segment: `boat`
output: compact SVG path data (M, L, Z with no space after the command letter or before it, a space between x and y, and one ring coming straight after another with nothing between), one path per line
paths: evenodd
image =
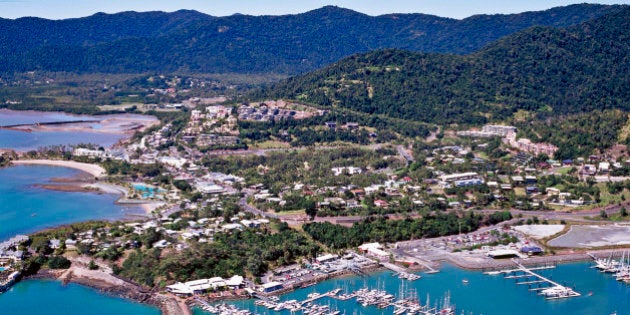
M466 279L463 279L462 282L463 284L467 284L470 282Z

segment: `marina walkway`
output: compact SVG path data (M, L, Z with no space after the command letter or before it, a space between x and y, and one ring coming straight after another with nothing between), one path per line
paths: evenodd
M498 274L503 274L505 279L515 279L517 285L537 285L538 287L528 289L531 291L536 291L547 299L560 299L580 296L581 294L568 287L566 287L548 278L534 272L534 270L539 270L555 268L555 266L551 265L529 268L524 266L516 260L512 258L512 262L518 267L514 269L511 269L487 272L485 274L497 275ZM548 286L540 286L544 284L548 284Z

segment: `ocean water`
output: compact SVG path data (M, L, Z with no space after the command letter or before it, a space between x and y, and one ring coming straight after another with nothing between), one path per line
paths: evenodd
M51 112L29 111L19 111L3 109L0 109L0 126L20 124L31 124L37 122L50 122L63 121L86 120L94 119L94 116L82 115L74 115L61 112Z
M84 314L104 315L117 314L152 315L160 314L159 309L124 299L103 294L96 290L72 283L65 285L58 281L48 280L26 280L18 283L5 293L0 294L0 314L15 314L77 315Z
M364 287L383 289L397 296L404 292L415 295L424 305L428 297L432 305L439 304L448 296L457 309L456 314L515 315L569 314L582 315L607 315L616 311L619 314L630 314L630 286L618 282L611 277L592 268L590 261L559 265L554 269L538 271L542 274L561 284L571 286L583 296L561 300L547 300L529 291L527 285L516 285L514 279L506 279L499 275L486 275L480 272L463 270L449 265L444 265L438 274L421 274L422 278L413 282L398 279L389 272L381 272L362 277L354 276L326 281L319 284L289 293L280 297L281 301L293 299L304 300L309 293L316 292L323 293L338 287L349 292ZM392 314L392 309L379 309L375 307L363 307L354 300L340 301L329 298L323 298L316 303L330 305L332 309L338 309L343 314L367 314L371 315ZM246 308L260 314L280 314L266 308L254 305L253 300L232 302L242 308ZM205 314L201 309L194 309L194 313L198 315ZM464 279L468 280L467 284L462 283ZM283 315L291 314L286 310Z
M35 150L41 147L60 145L94 144L104 147L110 147L126 136L118 134L90 132L62 131L30 132L26 132L13 130L0 129L0 148L5 149L12 149L16 151L23 151Z
M69 177L77 175L79 171L62 167L21 165L0 169L0 240L7 239L16 234L25 234L65 224L96 219L106 219L110 220L121 219L128 215L144 214L144 210L139 207L132 207L117 205L114 201L119 197L111 194L101 194L86 192L69 192L53 191L35 186L49 182L51 178L62 177Z
M32 150L42 147L54 145L74 145L84 143L91 143L106 147L110 147L125 136L121 134L101 133L95 132L55 131L30 132L0 129L0 148L11 149L18 151L25 151ZM95 117L84 115L73 115L64 113L56 112L18 111L6 110L0 110L0 126L19 124L29 124L39 122L50 122L97 119Z

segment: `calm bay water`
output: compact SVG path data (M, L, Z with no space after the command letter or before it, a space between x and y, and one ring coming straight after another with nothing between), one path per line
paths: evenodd
M5 293L0 294L0 314L36 314L59 315L100 314L106 315L115 314L156 315L161 313L157 308L137 303L127 300L103 294L93 289L75 284L62 285L60 281L46 280L26 280L18 283Z
M83 115L74 115L61 112L50 112L28 111L17 111L4 109L0 109L0 126L23 124L31 124L37 122L60 122L64 121L87 120L93 119L93 116Z
M404 281L406 287L402 287L403 280L393 277L391 272L382 272L363 277L350 277L331 280L281 296L281 301L293 299L304 300L309 293L316 292L322 293L338 287L348 292L364 287L383 289L397 296L402 292L415 291L424 305L428 294L432 305L441 301L448 293L452 304L456 305L458 314L481 314L490 315L509 314L514 315L547 314L608 315L615 311L619 314L630 314L630 286L615 281L611 276L603 274L592 268L590 262L559 265L556 269L540 271L540 273L562 284L569 285L582 293L581 297L562 300L547 300L528 291L527 286L515 284L514 279L505 279L501 276L491 276L478 272L462 270L445 264L438 274L422 274L422 278L414 282ZM346 314L392 314L392 309L378 309L374 307L363 307L354 300L340 301L324 297L316 303L325 304ZM233 302L241 308L246 308L260 314L278 314L263 307L254 305L253 300ZM194 309L195 315L205 314L200 309ZM468 284L462 283L464 279L469 280ZM288 311L282 315L289 315Z
M34 186L36 184L48 183L52 177L70 177L76 175L79 171L61 167L39 166L16 166L0 169L0 241L17 234L31 233L46 228L76 222L86 221L94 219L121 219L127 215L138 214L144 214L143 208L135 207L126 207L114 204L117 195L79 192L69 192L53 191Z
M74 145L82 143L90 143L97 144L104 147L110 147L125 136L121 134L90 132L64 131L41 131L28 132L13 130L0 129L0 148L13 149L17 151L25 151L32 150L42 147L54 145ZM4 110L0 110L0 126L20 124L30 124L38 122L56 122L97 119L95 117L84 115L73 115L64 113L54 112L18 111Z

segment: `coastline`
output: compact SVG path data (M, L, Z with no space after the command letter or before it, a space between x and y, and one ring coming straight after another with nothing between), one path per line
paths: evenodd
M98 165L78 162L74 161L51 160L45 159L37 159L33 160L15 160L11 162L14 165L36 165L55 166L76 169L89 174L97 178L103 178L106 174L106 170L102 167Z
M78 170L89 175L79 175L75 177L65 178L55 178L51 179L52 184L35 184L34 186L49 190L68 192L86 192L102 194L109 194L120 195L115 204L141 207L146 215L150 215L155 209L166 203L159 201L134 200L128 199L129 193L127 188L109 183L94 181L106 177L106 170L102 167L98 165L73 161L51 160L45 159L37 159L35 160L16 160L12 161L12 165L39 165L70 168Z
M187 307L182 310L183 301L179 298L169 295L162 294L146 288L134 283L113 275L111 268L105 263L97 260L98 270L90 270L88 267L93 258L82 256L71 258L72 263L69 269L63 270L40 269L36 274L26 277L25 280L46 279L60 281L65 284L68 283L74 283L94 289L102 293L121 298L152 306L159 308L164 315L192 315L191 310Z
M106 294L157 307L166 315L192 315L192 309L196 304L189 298L182 298L145 288L139 285L120 278L113 275L107 266L100 264L99 270L88 270L87 265L89 258L85 257L78 257L72 260L72 265L68 270L58 271L46 269L41 270L36 274L24 279L51 279L67 283L71 282L92 288ZM519 261L524 264L539 264L552 262L559 263L568 263L591 260L589 254L606 257L606 255L615 251L610 249L604 249L581 253L568 253L549 256L543 256ZM446 259L442 261L464 270L483 271L496 269L497 266L501 268L515 265L510 259L499 260L500 264L494 265L484 265L480 264L476 266L461 264ZM356 275L350 271L342 271L321 276L314 280L316 284L323 281ZM218 296L207 298L210 303L250 299L250 297L238 296ZM296 283L292 286L267 294L270 295L282 295L302 288L303 283ZM367 274L388 270L380 265L374 265L361 270Z

